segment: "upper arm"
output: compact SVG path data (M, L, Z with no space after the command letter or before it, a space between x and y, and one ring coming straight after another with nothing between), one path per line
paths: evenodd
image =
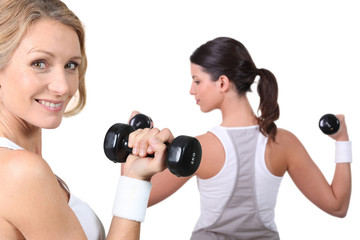
M222 168L224 164L225 160L225 152L221 143L219 139L214 135L210 133L206 133L206 134L195 137L199 140L202 148L202 156L200 165L197 171L193 176L195 175L200 178L205 179L210 178L216 175ZM192 176L188 177L177 177L172 174L167 168L166 170L153 176L151 181L153 185L149 201L149 207L165 199L174 193L184 185Z
M314 202L320 197L318 191L324 188L329 186L325 178L308 153L305 148L302 144L295 136L290 133L286 133L286 141L281 141L284 142L285 153L287 165L287 170L290 176L296 185L301 191L307 197Z
M331 185L327 181L323 174L308 153L302 144L294 135L289 132L284 132L280 135L279 142L280 152L286 157L287 169L288 172L295 184L304 195L312 202L321 209L331 214L336 215L340 207L341 203L340 198L337 199Z
M21 232L23 236L27 239L87 239L79 222L67 202L55 176L45 161L39 156L33 153L21 150L17 150L11 152L7 158L8 162L1 171L3 174L1 178L2 185L1 210L5 219Z
M178 177L174 175L167 169L157 174L152 177L151 181L152 185L152 189L150 194L149 203L148 205L151 206L156 204L162 201L173 194L174 193L184 185L191 177Z

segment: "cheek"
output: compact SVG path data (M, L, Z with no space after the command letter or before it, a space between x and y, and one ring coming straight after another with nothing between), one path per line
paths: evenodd
M77 77L73 78L71 78L69 82L69 91L70 89L69 93L70 97L73 97L77 91L79 87L79 78Z
M16 101L20 96L24 96L24 94L19 90L23 89L24 84L26 86L28 81L24 81L23 77L22 75L15 72L8 71L7 73L2 76L1 77L1 97L3 102L8 102L10 103Z

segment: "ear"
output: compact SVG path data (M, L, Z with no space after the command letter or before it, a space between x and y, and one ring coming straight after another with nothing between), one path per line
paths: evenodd
M229 90L230 86L230 81L227 76L223 75L221 75L218 80L217 83L218 89L219 87L220 92L225 92Z

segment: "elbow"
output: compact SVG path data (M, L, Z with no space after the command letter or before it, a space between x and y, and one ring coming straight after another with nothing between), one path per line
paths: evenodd
M345 218L347 214L347 209L343 210L341 210L336 212L333 214L332 215L339 218Z
M333 209L330 211L328 211L329 214L335 217L341 218L345 218L347 214L348 210L348 207L338 207L340 208Z
M329 214L336 217L341 218L345 218L347 214L349 208L350 202L350 197L349 197L345 199L335 199L334 201L330 201L326 202L328 203L326 207L323 210Z

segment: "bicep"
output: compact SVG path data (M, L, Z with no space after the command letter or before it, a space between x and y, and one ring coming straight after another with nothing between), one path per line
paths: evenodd
M333 193L331 187L327 181L323 174L315 163L311 158L305 148L296 137L292 137L288 145L292 147L287 152L287 170L290 176L295 184L304 195L312 202L321 209L326 210L330 199L333 197Z

